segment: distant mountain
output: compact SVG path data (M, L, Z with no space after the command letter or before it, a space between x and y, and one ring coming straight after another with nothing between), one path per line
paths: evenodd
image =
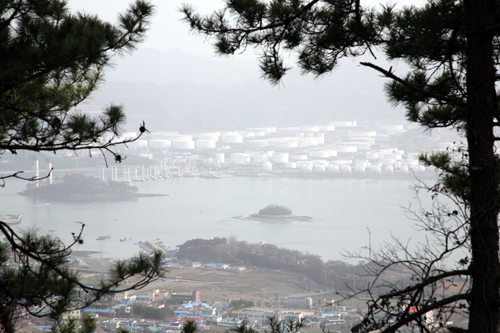
M291 126L303 124L317 124L340 119L361 120L365 122L402 121L404 115L402 111L393 109L387 102L382 90L384 81L369 69L348 64L330 75L316 80L310 76L301 76L297 70L292 70L280 86L274 86L258 77L258 66L252 61L241 59L220 59L187 54L177 50L162 52L154 50L139 50L130 56L116 61L116 68L106 75L107 82L92 96L92 100L81 106L81 110L98 110L111 102L125 104L130 131L143 120L152 131L166 130L187 131L227 130L266 126Z

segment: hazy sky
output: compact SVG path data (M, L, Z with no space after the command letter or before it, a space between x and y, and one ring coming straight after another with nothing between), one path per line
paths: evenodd
M200 13L210 13L217 9L223 8L224 1L220 0L152 0L156 7L156 13L152 20L151 28L147 35L147 40L139 47L146 48L153 48L161 51L165 51L176 48L189 53L213 56L213 47L201 37L190 34L188 26L180 22L182 15L176 10L184 3L189 3L196 7ZM122 12L126 9L132 0L69 0L69 7L74 10L83 10L89 13L97 14L106 21L115 22L117 13ZM389 1L383 1L369 0L362 3L372 6L376 6L380 3L386 3ZM395 3L407 5L422 2L422 0L416 1L406 0L404 1L391 1ZM249 52L244 58L253 58L252 53Z

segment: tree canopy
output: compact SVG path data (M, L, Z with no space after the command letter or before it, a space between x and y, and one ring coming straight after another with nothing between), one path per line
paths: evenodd
M87 98L103 79L104 69L108 67L112 56L133 50L139 42L143 40L153 12L153 6L144 0L135 0L125 12L118 16L118 22L114 25L103 21L94 15L69 12L65 0L0 0L0 155L9 152L15 154L19 151L49 152L99 149L112 153L118 163L123 158L112 150L113 145L134 141L138 137L124 140L119 136L125 120L124 107L120 105L109 105L99 116L92 116L76 111L75 107ZM6 239L0 243L0 331L14 333L16 320L27 313L40 317L46 316L58 320L65 311L83 308L97 301L109 293L138 289L162 276L163 272L161 266L162 254L158 252L150 256L142 254L127 260L115 262L108 276L93 286L84 285L77 272L68 266L72 248L83 243L82 234L84 227L82 223L79 232L73 233L73 243L64 245L59 238L38 234L37 230L27 230L17 233L7 224L0 220L0 231ZM21 171L0 176L0 180L11 177L33 180L21 177ZM139 125L139 136L146 131L144 123ZM134 276L132 283L122 287L122 283Z
M77 150L93 148L107 150L121 141L120 132L125 121L124 106L109 104L98 117L75 111L75 107L87 98L97 87L103 78L104 69L109 66L113 54L131 51L143 40L153 11L153 6L145 1L138 0L131 4L129 9L118 16L118 23L114 25L103 21L94 15L68 12L67 1L55 0L28 1L24 0L5 0L0 5L0 152L9 151L14 154L19 150L56 152L65 149ZM142 124L139 129L141 133L146 130ZM116 160L121 161L121 156L115 154Z
M193 31L211 38L218 54L231 55L251 47L258 49L262 76L276 85L290 68L282 54L293 53L302 72L321 75L332 71L340 59L372 54L373 62L359 62L387 79L386 92L390 103L404 106L408 120L420 124L423 128L452 127L462 134L465 142L447 153L421 156L422 163L439 169L442 174L437 184L428 188L432 195L449 195L459 206L458 211L439 206L437 211L423 212L421 227L437 238L436 242L423 243L414 254L403 242L381 250L378 257L368 257L380 270L369 272L374 275L373 284L366 291L371 297L368 313L354 331L365 332L380 329L384 332L394 332L408 324L417 322L419 329L426 331L433 329L420 317L432 310L440 318L461 311L469 320L468 332L498 332L500 316L500 279L498 215L499 211L499 165L495 145L499 139L495 132L500 124L496 86L500 52L499 3L493 0L477 1L469 0L459 1L429 0L420 6L397 7L391 4L370 8L361 0L227 0L223 9L206 16L198 15L191 5L181 7L185 21ZM393 289L390 293L378 295L374 290L384 279L377 273L393 265L406 265L414 275L414 284L405 289L384 280L385 286ZM409 73L399 73L397 69L380 65L375 55L381 53L391 62L403 62L409 66ZM464 287L455 293L445 294L448 284L460 278L467 278ZM464 251L468 254L451 266L443 262L451 253Z
M259 213L261 215L291 215L292 213L291 209L288 208L284 206L273 204L271 204L260 210Z

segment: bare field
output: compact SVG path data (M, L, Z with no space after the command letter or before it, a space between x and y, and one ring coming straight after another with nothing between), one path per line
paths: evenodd
M192 268L188 269L172 269L167 273L166 278L151 285L139 292L142 293L156 289L165 290L182 293L198 289L200 292L201 299L206 300L220 301L224 299L248 299L257 302L263 299L275 297L277 292L282 296L299 295L305 295L306 291L306 286L301 275L277 271L251 271L237 272L231 271L200 268ZM309 289L312 287L309 281Z

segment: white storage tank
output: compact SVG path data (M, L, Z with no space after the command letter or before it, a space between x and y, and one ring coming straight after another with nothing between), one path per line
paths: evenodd
M335 131L335 126L333 125L320 125L319 127L321 131Z
M251 155L251 159L256 163L260 163L269 162L269 157L266 153L260 152L259 152Z
M197 149L212 149L216 148L216 141L212 140L197 140L195 145Z
M192 135L174 135L169 137L169 140L173 142L192 142Z
M272 144L271 144L273 147L283 149L296 148L298 147L298 143L296 139L292 138L286 138L288 139L278 140L273 140Z
M330 153L330 157L336 157L337 155L337 151L333 150L328 150Z
M223 153L216 153L216 157L217 161L221 163L222 164L224 164L225 160L225 154Z
M272 170L272 164L269 162L264 162L262 165L262 170L265 172L271 172Z
M243 131L245 132L240 133L242 137L246 138L255 137L255 132L251 131Z
M354 168L353 173L360 174L364 174L366 170L365 170L364 166L360 165L356 165Z
M149 147L153 149L164 149L171 148L171 141L163 139L151 139L153 140L149 140Z
M394 172L394 167L391 165L386 165L383 170L384 173L389 174L393 174Z
M284 168L287 169L296 169L297 167L297 163L295 162L285 162L284 164Z
M400 169L402 174L409 174L409 169L408 165L402 165Z
M314 165L313 170L314 173L322 174L326 173L326 170L324 166L319 164L315 164L317 165Z
M331 148L336 150L339 153L354 153L358 151L357 146L344 143L343 144L331 146Z
M309 145L309 139L307 138L299 138L298 141L298 147L300 148L304 147L308 147Z
M303 164L301 167L301 171L304 173L312 173L312 166L307 164Z
M291 160L300 161L306 161L308 158L309 157L305 154L294 154L296 155L291 155L290 158Z
M234 144L243 143L243 137L239 134L235 133L233 134L229 134L221 135L221 141L224 143L230 144Z
M307 139L309 142L309 146L317 146L319 143L319 141L317 137L310 137L312 138L307 138Z
M334 164L330 164L327 169L328 173L336 174L340 173L340 171L339 166Z
M379 153L377 152L368 152L367 154L366 152L365 158L368 160L374 160L379 159Z
M379 167L381 166L376 165L372 165L370 168L370 173L375 174L381 174L382 172L381 168Z
M330 158L331 156L331 152L326 150L322 150L318 151L311 151L309 154L311 158Z
M339 169L340 169L340 173L346 174L350 174L352 173L352 169L351 166L347 165L341 165Z
M273 155L272 159L273 163L284 163L288 162L289 158L289 153L277 152Z
M172 143L172 147L175 149L194 149L195 147L195 142L193 141L173 141Z

